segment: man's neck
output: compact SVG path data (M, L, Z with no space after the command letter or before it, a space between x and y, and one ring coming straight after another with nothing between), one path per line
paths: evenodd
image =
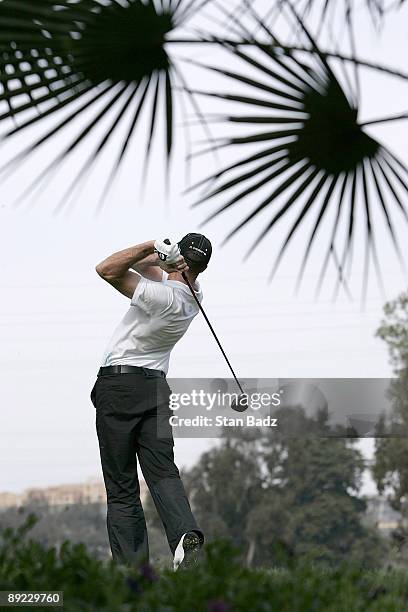
M173 272L168 275L168 280L178 281L183 283L187 285L186 281L184 279L182 274L178 272ZM195 286L196 281L198 274L190 271L189 270L186 274L188 279L193 287Z

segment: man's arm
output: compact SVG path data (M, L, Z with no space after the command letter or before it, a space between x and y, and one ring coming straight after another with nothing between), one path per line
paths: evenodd
M109 283L122 294L131 299L140 280L140 276L130 271L131 267L136 265L148 257L154 255L154 241L149 241L113 254L96 266L96 271L100 277Z
M162 281L163 275L163 270L160 266L160 259L157 253L149 255L139 262L132 265L132 269L134 270L142 276L150 280L159 282Z
M173 264L169 264L160 260L155 250L155 241L149 241L115 253L97 265L96 270L99 275L121 293L131 299L140 280L140 276L129 270L132 268L137 271L149 268L149 276L146 272L142 275L153 280L162 280L162 269L169 273L176 271L184 271L189 269L181 255Z

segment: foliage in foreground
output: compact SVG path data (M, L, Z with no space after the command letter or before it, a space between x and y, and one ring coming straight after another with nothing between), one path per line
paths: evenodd
M91 557L83 545L75 545L65 542L58 552L55 548L47 549L37 543L27 539L27 533L36 519L32 517L17 529L3 531L0 543L0 590L13 589L64 590L64 610L113 610L147 612L153 611L182 612L201 611L216 612L281 610L291 612L301 610L350 611L397 612L408 607L408 578L403 571L366 572L357 567L344 565L334 570L319 568L311 563L294 563L290 569L248 569L237 562L237 551L223 540L206 546L200 565L190 570L176 573L166 570L159 574L150 566L142 566L138 569L126 570Z

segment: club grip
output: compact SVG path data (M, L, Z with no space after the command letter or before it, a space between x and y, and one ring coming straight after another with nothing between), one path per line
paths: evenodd
M169 239L165 239L164 242L165 244L170 245L171 243L171 241Z

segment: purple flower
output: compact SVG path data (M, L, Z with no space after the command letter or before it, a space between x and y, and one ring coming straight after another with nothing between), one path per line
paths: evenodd
M218 600L213 600L208 603L208 612L230 612L230 607L228 603L224 600L222 599L216 599Z
M151 565L147 564L141 566L140 570L141 576L149 582L155 582L159 580L159 577L154 569Z

